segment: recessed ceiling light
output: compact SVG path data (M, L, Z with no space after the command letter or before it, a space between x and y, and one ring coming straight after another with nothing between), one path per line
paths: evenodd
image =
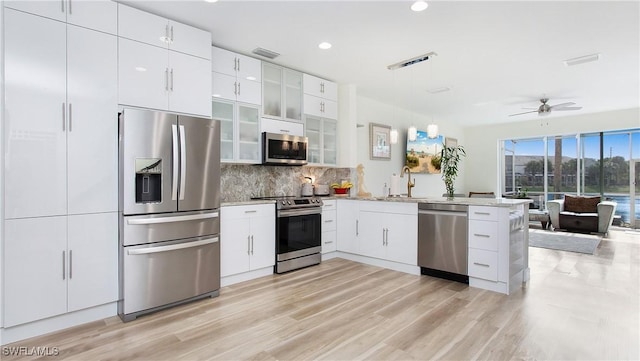
M318 45L319 48L324 50L329 49L332 47L332 44L331 44L327 42L323 42Z
M212 94L212 97L216 97L217 98L222 96L219 94Z
M145 72L148 70L144 67L138 66L136 68L135 66L135 70L139 72Z
M206 2L210 3L214 3L218 1L219 0L203 0Z
M570 66L591 62L598 61L601 54L597 53L593 54L574 58L565 60L563 61L566 66Z
M412 10L415 12L419 12L424 10L427 9L428 5L425 1L421 0L417 0L419 1L415 1L411 6L411 10Z
M258 80L257 79L257 78L253 76L247 76L246 79L252 81Z

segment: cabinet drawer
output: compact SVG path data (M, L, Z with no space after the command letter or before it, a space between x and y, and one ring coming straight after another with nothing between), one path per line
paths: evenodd
M336 230L336 212L335 210L331 211L324 211L323 209L322 216L322 232L328 231L332 231Z
M470 277L479 278L492 281L497 281L498 269L498 259L497 252L475 249L469 249L468 272Z
M248 218L261 217L273 217L275 222L275 204L260 204L258 205L236 206L227 206L221 208L221 218L224 219Z
M337 232L335 231L330 231L324 232L323 230L322 235L321 253L326 253L336 251L337 247L336 241L337 237Z
M498 250L498 222L485 221L469 220L469 247L472 248L496 251Z
M468 212L468 216L470 220L477 220L498 221L498 207L478 206L470 206Z
M323 200L323 211L328 210L336 209L336 200Z

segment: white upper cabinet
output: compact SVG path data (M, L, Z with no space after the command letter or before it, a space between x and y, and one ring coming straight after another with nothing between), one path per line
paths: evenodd
M66 158L66 24L12 10L5 8L4 19L5 53L5 103L4 132L5 218L62 215L67 212Z
M263 62L263 116L292 121L302 121L302 73L286 68L269 63Z
M117 113L117 40L115 36L70 26L67 30L67 95L69 124L67 136L68 206L68 214L114 212L118 210L117 196L118 192L117 159L118 134L117 123L114 119Z
M212 81L213 97L220 98L258 105L262 104L261 84L262 74L262 70L261 61L253 58L215 47L212 47Z
M120 104L156 109L168 109L169 76L168 61L168 53L164 49L120 38L118 42L119 51L118 66L118 83L119 87L118 100Z
M210 34L205 31L171 21L161 17L119 4L118 23L119 46L118 57L119 70L118 75L119 98L118 102L123 105L171 111L209 117L211 116L211 105L210 101L212 93L210 71L211 67Z
M61 21L95 30L112 34L116 34L117 30L117 3L105 0L86 1L70 0L61 0L59 1L5 1L5 6L11 8Z
M337 119L338 115L337 96L337 84L323 79L306 74L303 74L304 106L304 113L315 116L333 119Z
M5 9L5 90L6 94L4 155L5 159L5 219L17 218L117 211L117 122L113 121L117 113L116 93L117 69L116 57L117 49L115 36L8 9Z
M188 54L206 59L211 59L210 45L211 43L211 36L209 32L202 30L133 8L118 3L118 36L152 45Z
M337 101L337 85L336 83L307 74L303 74L303 85L304 93L321 98L323 98L328 100Z

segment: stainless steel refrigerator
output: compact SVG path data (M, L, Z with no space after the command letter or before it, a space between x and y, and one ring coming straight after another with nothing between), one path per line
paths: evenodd
M120 219L119 239L120 245L120 298L118 304L118 314L125 321L130 321L143 314L200 298L218 296L220 285L219 207L220 203L220 123L215 120L158 112L125 108L119 115L119 155L120 197L119 201Z

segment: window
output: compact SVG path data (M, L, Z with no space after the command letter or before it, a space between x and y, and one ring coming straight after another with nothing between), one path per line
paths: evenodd
M640 226L640 129L633 130L557 136L527 139L512 139L503 141L503 191L505 195L513 195L526 196L534 200L534 207L544 208L543 199L560 199L566 194L598 195L617 202L616 219L626 225Z

